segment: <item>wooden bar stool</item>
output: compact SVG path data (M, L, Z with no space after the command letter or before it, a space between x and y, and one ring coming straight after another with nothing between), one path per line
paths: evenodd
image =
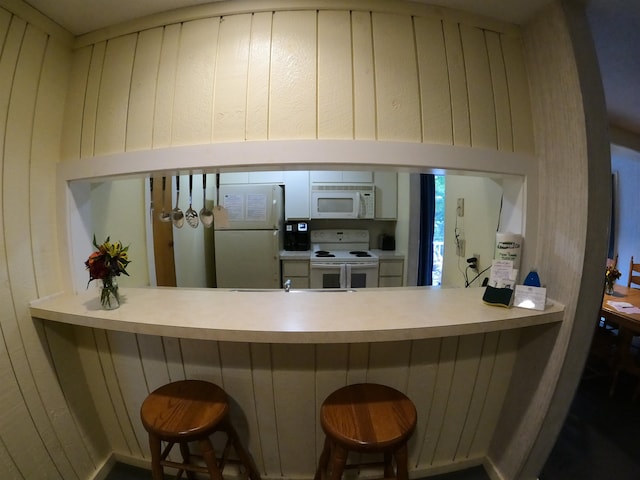
M223 480L222 473L226 462L233 462L227 458L232 445L239 459L239 463L246 469L251 480L260 480L260 476L251 458L241 443L237 434L228 417L229 405L226 393L222 388L210 382L195 380L186 380L170 383L160 387L148 395L141 407L141 420L149 435L149 441L152 460L152 480L163 480L165 466L178 469L176 478L182 478L182 473L186 471L188 479L196 479L195 472L208 473L211 480ZM217 457L209 436L218 431L226 432L227 440L221 459ZM179 444L183 462L174 462L166 459L175 443ZM191 454L189 447L190 442L197 443L200 449L200 455ZM196 458L202 458L205 467L192 461ZM168 443L163 451L161 445L163 441Z
M322 404L320 412L321 425L325 433L325 441L314 480L321 480L328 472L330 480L340 480L346 465L348 453L352 451L363 453L382 453L384 457L384 478L395 477L399 480L408 480L408 454L407 443L415 429L417 418L416 408L412 401L402 393L390 387L378 384L364 383L344 387L330 394ZM392 460L396 461L397 477L394 471ZM351 463L350 467L359 465Z

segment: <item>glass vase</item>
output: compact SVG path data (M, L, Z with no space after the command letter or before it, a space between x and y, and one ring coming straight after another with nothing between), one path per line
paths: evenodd
M100 298L102 307L106 310L111 310L119 308L120 304L120 299L117 281L114 277L109 277L102 279L103 283L101 289L101 298Z
M614 283L610 282L605 282L605 294L609 295L613 295L614 291Z

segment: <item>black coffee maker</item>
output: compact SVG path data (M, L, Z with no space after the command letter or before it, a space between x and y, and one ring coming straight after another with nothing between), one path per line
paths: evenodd
M305 251L310 249L310 234L308 224L307 222L297 221L289 221L285 223L284 242L284 249L288 251Z

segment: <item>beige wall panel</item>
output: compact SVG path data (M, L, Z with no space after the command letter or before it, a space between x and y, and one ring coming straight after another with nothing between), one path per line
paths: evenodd
M497 423L501 413L503 403L512 374L520 337L520 330L507 330L500 333L491 377L483 407L482 415L478 423L476 433L469 450L468 456L473 458L487 453L487 447L490 443Z
M167 368L171 382L185 379L184 367L182 361L182 357L180 339L169 337L163 337L163 345L167 362Z
M433 458L433 464L447 465L457 455L459 441L464 430L467 426L466 422L481 357L484 335L464 335L459 338L458 348L448 401L447 403L445 420L439 433L438 443Z
M95 330L95 339L101 366L108 390L114 412L118 420L118 427L124 435L128 451L126 453L139 458L144 458L143 453L131 425L123 396L123 393L120 387L114 359L111 353L111 348L106 331L102 330ZM114 347L114 355L118 355L117 351Z
M303 476L314 470L316 459L315 455L316 423L315 378L314 345L290 345L278 344L272 346L273 370L273 381L281 465L283 477L296 477ZM296 399L295 403L290 401Z
M255 400L256 394L253 382L251 366L252 367L250 344L245 343L219 342L219 349L222 368L222 385L230 398L231 410L231 417L233 424L237 431L242 443L248 448L254 458L258 459L262 458L261 446L258 423L255 406Z
M453 144L453 132L449 80L446 53L441 19L433 17L414 17L421 100L422 133L424 142L446 144Z
M96 124L100 85L106 49L106 42L101 42L94 45L92 50L87 81L87 87L85 91L84 105L81 132L81 137L80 158L89 158L95 155L95 146Z
M269 138L273 140L287 139L316 138L316 66L316 11L274 12L271 54L271 73L269 117Z
M8 31L12 16L10 12L0 7L0 51L2 51L6 37L6 32Z
M497 139L494 100L495 95L492 88L491 75L484 33L481 29L460 24L460 31L464 54L464 58L467 83L471 132L471 143L473 147L492 149L497 149Z
M213 382L223 387L222 367L220 363L219 343L201 340L189 339L180 339L185 379L199 379Z
M165 384L170 383L169 375L165 353L163 346L162 337L150 335L144 335L138 334L137 339L138 345L148 391L150 392Z
M58 222L56 208L56 168L62 130L62 123L71 55L67 48L49 38L45 52L37 95L38 99L34 116L34 123L31 146L30 178L31 182L30 197L30 212L32 233L31 237L38 297L49 295L61 290L60 263L57 236L50 233L57 228Z
M455 455L454 460L461 461L468 459L472 442L477 433L478 424L482 418L483 410L485 406L490 408L493 405L486 405L486 401L494 368L497 349L500 336L500 332L493 332L484 335L482 346L482 351L476 377L473 381L473 394L470 400L469 408L466 414L464 429L461 433ZM488 444L484 444L483 455L488 448Z
M318 11L318 94L318 131L317 138L350 139L354 138L353 125L353 84L352 65L351 24L350 13L346 11Z
M378 140L421 141L422 137L419 106L419 91L416 60L416 53L411 16L373 13L372 17L373 21L373 36L375 73Z
M261 456L257 456L254 451L254 459L261 473L272 477L281 476L282 472L280 461L280 451L279 442L273 440L278 438L278 430L276 422L276 413L271 355L271 344L251 344L252 373L255 396L255 406L258 428L252 435L258 435L261 443Z
M438 363L438 370L436 376L436 381L433 387L433 400L428 415L425 434L420 447L420 465L430 465L433 463L440 431L445 421L446 413L455 367L455 363L459 337L448 337L442 339L440 349Z
M370 345L366 343L349 344L349 358L347 374L347 384L360 383L367 381L368 364L370 351L369 347Z
M351 36L353 59L353 122L354 138L361 140L372 140L376 139L377 129L375 102L375 88L371 16L370 12L351 11Z
M96 122L95 142L94 151L97 156L121 152L125 150L128 102L131 89L132 70L137 39L137 35L133 34L123 37L114 38L107 43L100 85Z
M421 448L425 440L425 436L432 434L426 429L433 399L438 369L438 362L441 339L426 339L412 342L411 351L411 360L409 368L409 377L407 395L419 409L416 430L409 443L409 467L416 467L420 465Z
M241 141L245 139L245 134L247 111L247 91L250 45L251 21L251 15L234 15L220 19L220 26L213 99L213 130L211 138L215 141Z
M409 342L380 342L380 343L370 343L369 370L367 376L367 381L384 384L406 393L406 387L408 379L411 350Z
M453 125L453 144L459 146L471 146L471 138L469 114L469 108L467 84L464 62L464 57L460 34L460 26L447 20L443 20L443 27L449 75L451 102Z
M507 77L513 135L513 151L518 152L534 152L533 125L530 95L528 85L528 77L524 62L522 50L522 40L520 36L502 35L501 41Z
M67 476L75 475L74 471L75 461L80 471L90 469L90 460L84 451L75 456L76 449L82 447L60 388L52 371L50 361L42 347L41 333L37 332L29 314L28 305L37 295L33 268L24 268L33 262L31 242L25 240L31 237L30 223L23 208L13 208L17 205L29 205L29 184L31 143L36 97L47 39L46 35L36 28L17 21L15 29L25 34L19 40L12 36L5 45L7 52L13 52L19 46L19 55L16 61L6 120L2 187L2 193L5 200L3 211L5 251L7 256L7 270L11 285L12 302L15 307L14 318L0 321L4 335L7 339L13 370L20 384L20 392L29 410L30 417L38 427L38 437L29 440L36 443L42 442L46 445L57 468ZM70 433L62 445L59 440L73 430L75 435ZM46 395L47 404L42 403Z
M108 331L107 336L111 352L111 356L120 391L122 395L127 413L128 428L132 430L135 436L136 444L145 458L149 458L148 445L148 436L140 420L140 407L147 395L148 391L140 355L136 334L116 331Z
M272 12L253 14L251 24L247 91L246 124L246 140L266 140L268 136L269 90L271 43Z
M513 140L509 92L502 48L499 34L489 31L484 31L485 40L486 40L492 86L494 94L493 97L496 123L497 145L498 150L505 151L513 151Z
M69 80L64 111L63 132L61 150L61 161L70 160L78 160L81 156L81 149L84 111L86 98L85 97L87 91L89 71L93 50L93 46L88 46L73 52L69 75Z
M142 31L138 36L135 52L131 82L131 89L128 101L128 112L126 120L126 137L125 150L129 151L153 148L153 124L160 53L162 42L163 28Z
M11 91L14 79L14 74L20 51L21 41L26 28L26 23L18 19L12 22L8 31L5 35L6 39L3 49L0 53L0 104L2 111L0 117L0 133L0 154L3 161L5 160L4 143L6 139L6 129L8 128L7 109L9 105L11 97Z
M325 436L323 431L319 424L320 407L324 401L331 393L347 384L347 369L349 357L349 345L345 344L329 345L324 344L315 346L316 352L316 388L315 413L314 418L317 425L315 435L315 457L318 458L322 450Z
M155 108L155 112L153 122L153 148L167 147L171 145L173 111L178 51L182 24L170 25L164 28L157 78Z
M124 435L120 427L105 379L96 342L94 329L86 327L76 327L75 331L80 365L88 382L92 403L95 407L97 414L95 422L97 419L107 438L109 448L120 454L130 454Z
M172 145L182 145L204 143L209 143L211 139L212 112L214 75L220 17L204 19L183 23L179 46L174 103L173 110Z

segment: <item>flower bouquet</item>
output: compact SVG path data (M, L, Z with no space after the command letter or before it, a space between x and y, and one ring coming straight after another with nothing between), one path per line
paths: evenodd
M114 309L119 307L120 303L120 299L116 277L122 274L127 275L126 268L130 262L127 255L128 247L123 247L121 242L111 243L109 237L100 245L97 244L96 239L94 234L93 245L98 250L91 254L85 263L86 268L89 270L89 283L93 280L102 280L101 295L101 303L104 309Z
M619 279L621 275L620 271L614 266L610 265L606 267L605 278L605 293L612 294L614 290L614 285L617 279Z

